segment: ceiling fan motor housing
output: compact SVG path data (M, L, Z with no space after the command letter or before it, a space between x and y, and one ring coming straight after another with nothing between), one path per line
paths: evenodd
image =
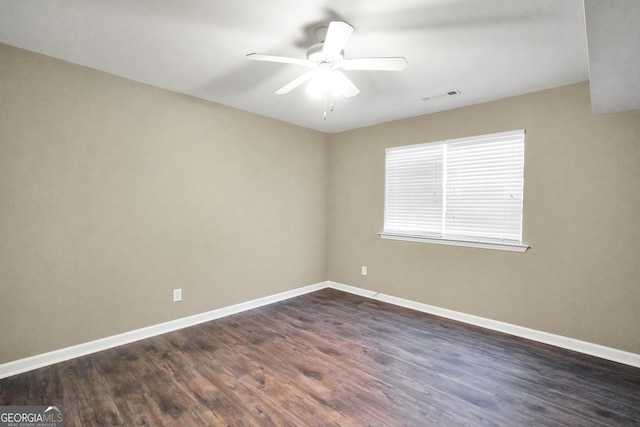
M323 51L324 43L317 43L309 48L306 52L306 58L314 63L313 64L312 67L325 63L331 64L331 67L334 69L340 68L342 61L344 57L344 51L342 51L337 55L329 55Z

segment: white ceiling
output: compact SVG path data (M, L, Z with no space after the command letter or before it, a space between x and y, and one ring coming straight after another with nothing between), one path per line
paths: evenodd
M0 42L86 66L119 76L329 133L425 114L588 80L589 70L583 0L264 0L45 0L0 0ZM345 71L361 91L356 97L335 99L335 109L323 120L323 102L309 97L301 87L286 95L275 95L274 91L307 70L295 65L248 61L244 55L255 52L304 58L306 48L315 43L314 29L333 20L345 20L356 28L344 51L347 57L405 56L409 65L404 71ZM425 103L423 97L453 89L460 90L462 95Z

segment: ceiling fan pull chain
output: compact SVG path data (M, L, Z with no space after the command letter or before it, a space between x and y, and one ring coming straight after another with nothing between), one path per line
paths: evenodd
M326 120L327 118L327 100L326 91L323 95L323 108L324 106L323 120Z

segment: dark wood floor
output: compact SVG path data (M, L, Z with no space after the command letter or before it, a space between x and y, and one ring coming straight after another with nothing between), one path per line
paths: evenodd
M131 426L397 426L544 426L548 425L595 426L640 425L640 369L622 365L458 323L329 289L325 290L8 378L0 381L0 405L64 405L66 426L126 425Z

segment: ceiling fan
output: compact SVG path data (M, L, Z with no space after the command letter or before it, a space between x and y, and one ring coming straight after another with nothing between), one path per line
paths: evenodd
M342 21L331 21L327 27L320 27L316 32L319 42L309 48L306 52L306 59L277 56L255 53L248 54L246 58L253 60L284 63L305 66L311 69L279 89L275 93L279 95L286 94L308 81L307 92L318 98L324 95L352 97L358 94L359 90L353 83L341 70L358 70L399 71L404 69L407 65L407 60L403 57L345 58L343 49L354 29L350 24Z

